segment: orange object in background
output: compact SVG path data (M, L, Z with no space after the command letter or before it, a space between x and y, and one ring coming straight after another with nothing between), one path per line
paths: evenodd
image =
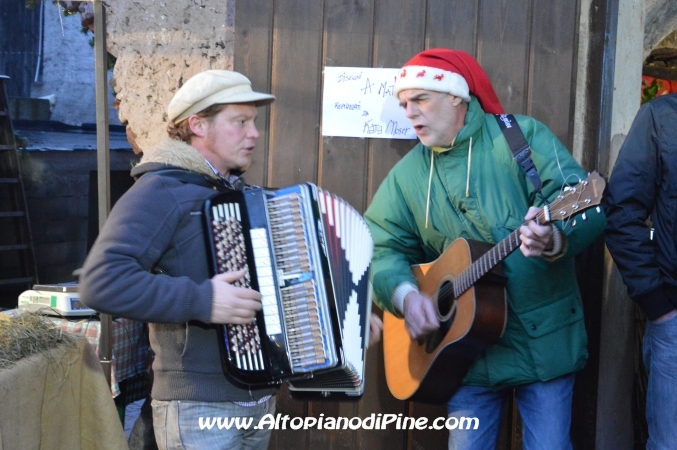
M642 91L644 96L644 89L651 85L653 83L654 79L659 86L659 88L654 97L654 98L660 96L672 93L677 92L677 81L663 79L642 75Z

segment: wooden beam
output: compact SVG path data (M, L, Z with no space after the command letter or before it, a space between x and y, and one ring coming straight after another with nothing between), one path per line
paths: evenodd
M96 35L94 40L95 62L96 110L97 146L98 195L99 215L99 230L101 230L110 211L110 172L108 104L108 62L106 44L106 28L105 7L102 0L94 0L94 23ZM112 339L112 317L107 314L100 314L101 326L100 349L99 357L109 386L111 381Z
M642 75L667 80L673 81L677 81L677 68L673 68L654 66L644 65L642 69Z

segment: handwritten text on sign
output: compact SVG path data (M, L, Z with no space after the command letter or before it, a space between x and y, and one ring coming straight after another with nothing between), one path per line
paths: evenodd
M322 131L323 136L337 136L400 139L416 139L416 135L411 123L406 117L398 101L393 95L394 81L400 69L348 67L324 67Z

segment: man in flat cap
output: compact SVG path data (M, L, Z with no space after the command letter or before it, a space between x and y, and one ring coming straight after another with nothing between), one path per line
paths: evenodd
M149 323L151 347L154 351L152 401L154 433L160 449L267 449L271 431L253 429L261 417L275 410L275 388L248 389L231 383L222 371L216 324L244 324L252 322L261 305L261 295L254 290L234 285L244 277L244 270L211 276L202 212L205 201L220 190L245 188L241 175L249 166L259 133L255 125L258 107L274 101L273 95L253 91L249 80L239 73L225 70L208 70L192 77L176 92L167 109L170 139L145 154L131 173L138 180L116 203L85 262L80 280L81 301L97 311ZM200 422L228 417L253 418L250 429L201 428Z
M571 403L575 372L584 367L587 357L583 309L574 269L574 256L585 249L603 231L606 223L603 212L590 211L569 221L548 223L544 212L537 222L539 209L554 201L564 187L578 183L587 175L547 126L528 116L506 116L486 73L471 55L455 49L429 49L416 55L402 68L395 82L394 93L421 140L392 170L377 191L365 215L375 243L372 271L375 299L382 309L404 319L405 343L413 345L441 328L442 339L454 320L450 305L419 290L419 282L410 265L432 262L445 253L455 239L462 238L495 245L502 241L504 245L490 255L500 254L506 282L505 295L501 285L495 302L502 306L507 303L507 313L493 322L499 342L475 354L477 333L458 347L427 393L429 401L448 402L448 415L463 423L462 417L479 419L477 428L450 430L449 449L496 449L502 412L508 395L514 394L524 424L523 443L525 449L570 450ZM538 180L529 166L524 171L515 159L501 128L505 121L521 130L524 139L529 145ZM464 296L456 315L462 318L453 330L470 329L463 321L487 315L487 308L480 309L481 290ZM459 267L467 253L447 258ZM507 256L506 238L512 235L511 250L518 250ZM383 342L389 342L387 323ZM487 330L486 323L478 325L480 331Z

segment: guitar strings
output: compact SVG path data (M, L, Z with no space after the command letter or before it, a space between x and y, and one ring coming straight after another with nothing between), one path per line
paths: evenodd
M510 243L510 249L503 248L505 255L501 257L500 241L497 245L484 254L459 274L456 278L457 283L452 283L455 299L459 296L471 286L482 276L494 267L504 258L514 251L519 245L519 227L501 241ZM567 189L579 193L575 203L580 203L588 182L583 180L577 184ZM572 194L570 193L566 198L559 194L552 203L545 206L551 209L558 207L560 203L564 202ZM540 223L547 218L543 207L536 215L537 222ZM568 221L573 214L569 214L566 221ZM498 259L495 254L495 250L499 252ZM446 290L447 286L441 288ZM525 221L523 225L528 224ZM477 274L482 272L481 276Z
M560 188L560 195L567 190L574 189L574 186L580 185L583 181L579 175L572 173L567 176L565 176L561 167L561 163L558 156L557 152L557 148L556 143L554 138L552 142L553 146L553 152L555 156L557 162L557 166L563 180L562 184ZM564 222L564 227L566 227L571 219L571 216L568 216ZM577 181L572 184L567 180L572 177Z

